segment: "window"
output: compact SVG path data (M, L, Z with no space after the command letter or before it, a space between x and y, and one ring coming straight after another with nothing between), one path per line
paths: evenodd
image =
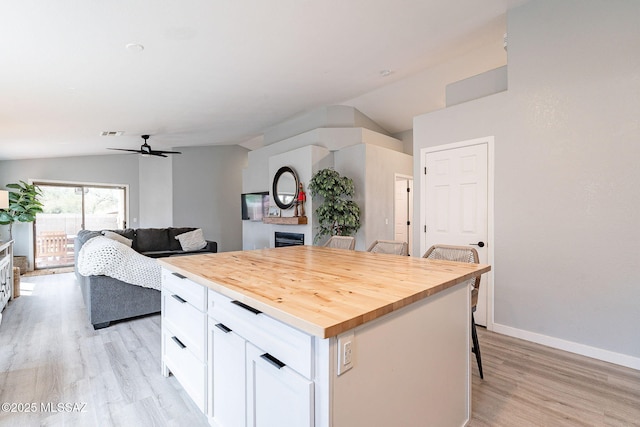
M49 182L34 182L42 191L43 213L37 214L34 224L34 259L35 269L70 266L74 265L74 240L79 230L126 229L127 208L126 204L127 196L127 185L108 185Z

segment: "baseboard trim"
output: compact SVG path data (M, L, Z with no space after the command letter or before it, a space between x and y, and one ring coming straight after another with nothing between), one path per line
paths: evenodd
M640 371L640 358L614 352L569 341L536 333L496 323L492 326L494 332L513 337L533 342L550 347L589 357Z

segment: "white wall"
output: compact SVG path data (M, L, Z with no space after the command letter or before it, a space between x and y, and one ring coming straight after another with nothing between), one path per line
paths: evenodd
M495 205L494 278L496 330L573 351L640 369L640 316L639 229L635 213L640 203L640 169L635 164L640 156L640 134L638 114L640 110L640 44L640 1L535 0L512 11L508 18L509 55L508 62L509 90L502 93L417 117L414 121L414 153L418 154L422 148L491 135L495 136ZM420 157L416 155L413 174L419 176ZM421 237L420 230L415 230L415 251ZM422 192L416 179L416 196ZM416 202L416 219L421 214Z
M400 152L369 144L360 144L335 152L335 169L343 175L353 179L356 190L354 200L359 206L361 210L361 228L356 235L356 250L366 250L374 240L394 240L395 174L412 175L412 156Z
M446 88L446 106L448 107L501 92L508 89L508 71L506 65L447 85Z
M138 222L138 228L164 228L173 224L173 185L172 156L164 158L157 156L137 156L139 163L140 209L140 219Z
M242 221L243 233L243 249L248 250L274 247L274 231L300 233L304 234L305 244L309 245L313 244L314 237L315 217L314 212L315 206L308 188L308 184L313 174L319 170L333 165L333 155L327 148L314 145L308 145L271 156L254 156L248 167L244 172L244 192L252 192L269 191L271 198L273 179L278 169L283 166L288 166L295 170L307 196L307 200L305 204L305 211L308 221L308 225L277 225L265 224L260 221ZM293 208L281 212L282 216L293 216ZM268 154L270 150L266 152L253 154ZM267 173L262 176L259 171ZM271 201L271 205L275 206L275 202Z
M326 141L319 141L317 145L308 145L269 156L273 147L289 141L284 141L249 154L249 167L244 172L244 192L249 192L270 190L273 177L280 166L289 166L295 169L308 194L306 208L309 224L305 226L266 225L255 221L243 221L243 248L247 250L272 247L274 230L305 233L305 244L313 244L317 223L313 213L316 207L307 186L314 173L323 168L332 167L342 175L353 179L356 190L354 200L361 208L361 228L356 235L356 250L365 250L374 239L394 239L393 226L394 186L396 173L408 175L412 174L412 156L372 143L355 143L331 152L325 145ZM265 164L268 164L268 179L264 179ZM284 212L283 216L292 216L291 212ZM352 129L345 129L346 133L353 134ZM326 239L322 239L316 244L323 244ZM390 220L385 224L385 217Z
M356 200L362 209L364 222L367 161L367 153L381 153L381 162L394 169L390 173L389 186L394 184L393 172L411 174L411 156L402 153L406 145L401 141L370 129L379 127L368 118L352 107L330 106L283 123L273 128L269 137L269 142L277 136L294 135L252 151L248 155L248 166L243 172L243 193L270 191L272 180L278 166L291 166L301 174L300 180L305 184L304 189L308 191L307 185L313 173L323 168L335 166L337 171L353 179L356 186ZM305 243L311 244L314 239L307 239L308 233L315 233L315 221L313 217L313 203L309 194L306 210L310 223L307 227L295 226L272 226L254 221L243 221L243 248L247 250L273 247L273 233L276 228L305 233ZM356 248L366 249L365 222L362 231L357 234ZM409 165L402 170L395 170L397 166L396 158L410 159L403 164ZM380 168L373 167L369 169L371 174L382 173ZM345 127L319 127L311 129L308 127L321 125ZM376 203L385 203L378 195ZM387 202L393 208L393 196ZM367 127L351 127L357 124ZM377 209L371 208L372 215ZM370 152L364 147L372 147ZM385 163L385 155L389 162ZM374 184L370 189L376 189ZM317 243L322 244L324 240Z
M329 150L323 147L310 145L278 155L269 158L269 182L272 183L275 175L280 167L287 166L292 167L298 176L299 181L303 184L304 191L308 194L308 185L313 175L319 170L327 166L331 158ZM304 240L306 245L312 245L314 240L314 228L317 224L314 211L317 206L310 193L305 204L305 212L308 222L306 225L262 225L269 237L270 247L274 247L274 234L276 231L283 232L300 233L304 234ZM282 217L289 217L293 216L294 209L292 208L281 212ZM270 184L271 200L273 201L273 195ZM271 204L275 206L275 201Z
M268 129L264 133L264 144L267 145L287 139L305 132L312 129L323 128L365 128L381 134L388 134L385 130L369 118L353 107L344 105L332 105L323 107L298 115Z
M247 163L247 150L239 146L209 146L205 147L180 147L182 154L173 157L173 225L177 227L197 227L202 228L206 239L216 241L220 252L238 250L242 249L241 195L242 191L242 171Z

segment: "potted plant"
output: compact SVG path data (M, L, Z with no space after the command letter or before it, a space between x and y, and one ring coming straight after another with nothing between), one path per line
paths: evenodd
M352 179L342 176L335 170L327 168L319 171L313 176L308 186L312 197L321 197L324 201L314 210L319 224L314 240L315 243L324 236L331 236L335 235L348 236L355 234L360 227L360 207L351 199L356 191Z
M43 212L42 205L38 198L42 195L40 188L35 185L29 184L21 180L20 183L7 184L6 186L9 190L9 208L0 210L0 225L9 225L9 231L10 239L12 239L12 229L13 223L17 221L22 222L35 222L36 214Z
M42 194L40 188L35 185L29 184L23 181L5 185L9 189L9 208L0 210L0 225L9 225L9 231L10 239L13 239L12 230L14 222L34 222L36 214L43 211L42 204L38 199ZM14 256L14 265L20 268L21 273L27 272L27 256Z

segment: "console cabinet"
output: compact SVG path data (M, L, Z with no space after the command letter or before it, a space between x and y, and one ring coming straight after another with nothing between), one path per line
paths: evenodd
M6 242L0 242L0 324L2 320L2 312L13 295L13 241L11 240Z

